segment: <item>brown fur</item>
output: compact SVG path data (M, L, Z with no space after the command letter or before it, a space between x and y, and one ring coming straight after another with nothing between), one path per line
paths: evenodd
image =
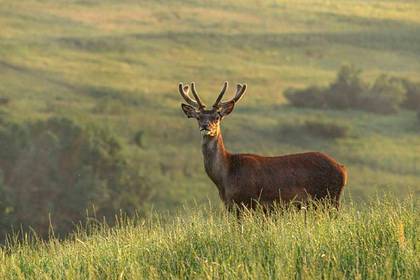
M345 167L329 156L319 152L312 152L279 156L267 157L251 154L231 154L225 149L220 128L220 123L223 118L232 112L235 104L242 97L247 85L238 85L235 97L227 102L220 102L228 83L225 86L211 110L206 110L195 91L194 84L192 84L193 91L196 102L188 96L188 88L180 84L179 89L181 95L190 105L182 104L182 108L187 117L197 119L200 130L203 136L202 141L202 148L205 170L209 177L217 187L221 198L228 209L232 209L236 205L254 208L257 203L269 207L276 202L287 203L294 201L304 203L310 198L316 200L329 199L335 207L339 207L339 200L343 187L347 181L347 172Z
M226 151L224 147L221 132L215 137L203 137L203 152L205 169L208 175L218 188L221 199L229 209L236 205L243 205L250 208L254 208L257 202L262 205L269 206L275 202L288 203L292 201L305 202L308 198L319 199L330 198L335 207L339 207L339 198L347 179L347 173L345 167L339 164L332 158L325 154L318 152L312 152L272 157L266 157L250 154L232 154Z

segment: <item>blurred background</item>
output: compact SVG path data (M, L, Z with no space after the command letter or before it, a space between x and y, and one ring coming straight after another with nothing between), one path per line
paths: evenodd
M343 0L337 1L305 0L144 1L138 0L102 1L29 0L21 1L3 0L0 5L0 235L13 231L34 231L44 238L53 230L56 235L64 236L89 217L104 218L111 224L117 213L145 216L152 211L172 213L184 205L221 205L216 189L204 172L200 145L201 137L195 121L186 119L180 109L181 98L177 90L178 83L195 81L200 95L207 103L214 102L225 79L231 83L230 96L236 83L248 83L247 93L222 125L225 144L230 151L275 155L315 150L326 152L348 167L349 177L344 196L356 202L366 202L386 192L402 199L410 194L420 195L420 53L420 5L419 1L375 0Z

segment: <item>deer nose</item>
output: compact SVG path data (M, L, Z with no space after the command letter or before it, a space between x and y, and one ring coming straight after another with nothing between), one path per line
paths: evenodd
M202 123L201 126L201 130L209 130L210 124L211 123L205 122L207 123Z

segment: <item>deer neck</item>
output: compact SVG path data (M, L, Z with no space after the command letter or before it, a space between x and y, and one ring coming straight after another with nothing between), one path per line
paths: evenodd
M217 135L212 137L210 136L203 136L202 141L202 151L204 159L204 164L206 172L210 178L217 186L221 195L224 195L224 188L223 186L228 173L229 159L229 153L225 149L222 135L219 127L219 131Z

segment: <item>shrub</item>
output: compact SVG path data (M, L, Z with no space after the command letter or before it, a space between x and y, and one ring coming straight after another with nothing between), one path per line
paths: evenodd
M361 71L353 66L343 66L339 71L334 82L331 83L328 88L321 88L314 86L304 89L286 89L285 96L293 106L299 107L322 108L345 109L355 109L384 114L396 113L401 106L411 109L415 109L420 108L420 84L415 84L406 80L385 75L380 75L371 86L362 81L361 76Z
M367 111L385 114L395 113L399 110L400 104L405 100L405 92L404 88L402 84L399 80L386 75L380 75L375 81L373 85L370 88L363 100L361 107Z
M330 139L343 138L348 136L348 127L335 123L329 122L311 121L307 121L304 123L304 127L306 131L315 136L326 138Z
M354 108L359 106L360 104L361 97L366 90L367 86L362 80L360 76L362 71L353 66L349 65L346 65L341 67L338 73L335 81L331 83L327 91L326 95L328 107L341 109Z
M402 104L403 107L407 109L415 110L419 110L420 108L420 83L414 83L408 80L404 79L401 80L401 81L404 88L406 92L406 98Z
M311 86L305 89L287 89L285 92L285 96L293 106L299 107L322 108L333 108L344 109L358 107L361 103L361 97L366 90L367 86L360 77L361 71L353 66L342 66L340 69L334 82L331 83L328 88L323 88L315 86Z
M323 108L327 106L325 98L326 94L325 95L326 89L315 86L312 86L305 89L294 89L290 88L285 91L285 96L293 106L300 107L319 108Z
M51 222L56 233L63 236L74 228L74 224L86 218L86 209L95 209L96 218L103 217L112 222L115 214L120 209L129 214L134 214L148 198L149 194L148 184L138 171L129 164L121 154L122 147L119 141L107 131L93 127L85 128L68 119L62 118L54 118L33 123L19 124L4 122L0 125L0 145L8 149L0 149L0 221L8 221L0 227L0 233L4 234L9 231L10 227L27 229L32 228L43 237L47 236Z

